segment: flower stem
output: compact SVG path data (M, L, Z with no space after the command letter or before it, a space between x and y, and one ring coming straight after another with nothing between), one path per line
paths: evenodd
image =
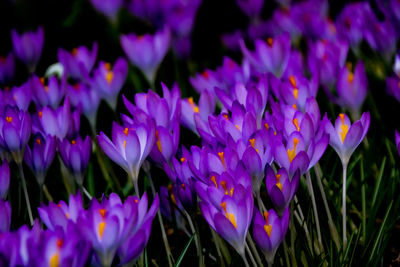
M168 262L169 267L171 267L173 266L172 259L173 261L173 256L171 252L169 244L166 233L165 232L163 220L159 209L157 212L157 214L158 218L162 235L163 240L167 256ZM149 180L150 185L153 195L154 198L156 194L156 193L153 181L152 180L150 170L149 172L148 168L144 168L144 169ZM136 190L137 185L137 181L135 187Z
M22 162L18 162L20 163L17 163L20 174L21 181L25 197L27 207L28 211L28 213L31 225L33 225L33 218L30 203L29 196L27 190L24 174L23 169Z
M317 236L319 245L322 250L324 250L323 249L320 226L318 213L316 204L314 192L312 184L310 172L308 171L306 174L307 186L311 197L315 220L317 231Z
M346 223L346 190L347 168L347 163L341 165L343 165L343 185L342 192L343 190L342 199L342 210L343 222L342 220L343 226L343 248L345 251L347 244Z
M240 255L242 258L246 267L250 267L245 255L245 254L244 250L241 254L240 252Z
M194 234L194 238L197 251L197 255L199 258L199 265L200 267L204 266L204 262L202 253L200 241L199 236L199 231L196 230L198 229L197 227L195 228L192 220L191 217L185 209L183 209L183 213L184 213L187 219L192 232Z
M246 238L250 248L253 253L258 265L261 266L263 266L261 259L257 251L257 249L252 239L250 234L248 233L247 232L247 236Z
M43 191L45 195L49 202L53 202L53 198L48 190L46 185L44 183L43 186Z
M218 256L219 257L221 266L223 267L225 266L223 258L221 251L220 244L217 236L214 230L210 227L210 232L211 230L213 241L214 239L214 244L215 244Z
M339 251L340 246L339 241L339 237L336 226L335 225L332 219L331 213L329 207L326 196L321 179L321 171L319 165L316 165L316 168L314 168L315 173L317 178L318 186L322 196L323 202L328 218L328 223L332 237L337 248Z
M246 241L245 244L245 248L248 254L253 265L253 266L257 266L257 263L256 263L254 258L248 245Z

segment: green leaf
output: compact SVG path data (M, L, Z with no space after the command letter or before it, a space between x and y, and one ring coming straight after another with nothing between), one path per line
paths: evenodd
M194 238L195 234L193 234L187 243L184 249L178 259L176 265L175 263L175 267L179 267L188 249Z
M382 162L379 174L378 179L376 183L371 204L371 207L374 207L378 193L379 192L382 179L384 170L386 163L386 158L385 156Z

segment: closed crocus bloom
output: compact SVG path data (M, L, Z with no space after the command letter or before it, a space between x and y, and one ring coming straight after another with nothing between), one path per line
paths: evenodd
M65 139L58 143L58 150L60 154L62 160L65 165L73 174L79 186L82 186L83 180L83 175L85 170L88 165L90 157L92 146L92 142L89 136L87 136L84 141L81 137L71 140Z
M70 52L60 48L58 51L58 59L63 66L67 75L68 75L75 79L80 79L85 80L89 78L89 74L94 66L97 56L98 47L97 42L93 42L92 48L91 52L87 47L83 46L76 47Z
M77 223L78 218L84 211L81 194L79 192L75 195L69 195L69 202L67 205L64 201L60 201L58 204L51 202L47 206L42 203L40 207L38 207L38 211L41 221L45 224L47 228L54 231L57 227L61 227L65 231L67 231L67 227L69 222Z
M154 123L151 119L147 119L147 124L142 123L127 125L124 127L114 122L112 128L112 139L108 138L102 131L98 137L98 141L101 148L108 157L123 168L128 173L135 185L135 189L138 190L137 185L138 174L142 164L150 152L155 141L155 128Z
M6 232L10 230L11 220L11 209L10 205L7 201L0 199L0 234L4 232Z
M77 83L73 85L67 85L67 95L70 100L71 104L76 108L82 111L82 112L87 118L92 128L95 129L96 118L97 112L100 102L100 97L98 92L93 88L82 83Z
M72 129L72 116L70 104L69 99L65 98L63 105L59 107L55 110L50 107L45 107L37 112L38 119L41 125L37 125L37 129L33 129L36 131L41 131L52 136L54 136L61 140L65 138L70 130Z
M120 40L122 48L132 64L136 66L143 72L147 79L151 84L154 84L156 72L160 64L164 58L169 48L170 44L170 31L167 27L161 31L156 32L154 35L147 34L143 35L137 35L133 33L125 35L121 35Z
M223 196L219 203L214 204L206 199L202 199L200 206L203 215L208 224L230 244L234 247L237 252L244 258L245 240L251 221L253 211L254 203L251 187L244 188L242 185L235 185L228 194Z
M23 85L12 87L12 89L11 90L7 90L3 92L3 96L4 102L10 105L18 107L18 109L25 111L27 111L29 107L30 103L32 99L32 95L31 88L29 82L26 82L22 84Z
M150 208L147 211L148 205L147 194L144 194L141 199L133 197L129 197L125 202L125 214L126 218L132 217L136 217L137 219L132 231L127 233L127 237L118 250L118 255L120 259L120 264L130 263L134 263L138 258L141 254L146 246L150 236L152 224L152 222L159 207L159 199L158 195L156 195ZM129 205L126 203L132 203Z
M214 88L214 87L225 88L222 79L218 73L213 71L209 69L207 69L202 72L198 73L194 76L189 78L189 80L191 84L198 93L200 93L205 89L209 90L212 92Z
M253 230L253 236L256 243L264 254L268 262L269 266L272 266L276 252L279 246L283 241L286 234L289 223L290 214L289 213L289 208L286 208L281 218L278 215L273 209L263 212L263 217L255 207L254 211Z
M39 27L36 32L32 31L33 32L26 32L22 34L18 34L18 32L14 29L11 33L12 42L15 55L22 61L23 61L28 68L30 72L34 72L37 64L40 58L44 41L44 32L42 27Z
M115 22L119 11L122 6L123 2L123 0L105 0L107 1L101 0L92 0L90 1L95 9L106 16L113 22Z
M24 158L25 162L29 167L35 175L38 182L40 186L42 186L48 169L50 166L54 158L56 150L56 146L57 146L55 137L49 135L43 136L39 133L34 136L34 141L31 147L27 146L24 154Z
M28 141L31 134L31 130L32 126L30 114L27 112L18 110L18 108L7 106L3 114L0 118L0 145L2 149L12 154L14 160L18 163L22 162L23 158L24 149Z
M275 38L270 37L265 40L255 40L255 51L253 52L247 49L245 42L241 41L240 45L242 52L244 56L256 70L262 73L267 73L271 72L277 77L281 77L285 70L290 57L291 45L290 35L288 33L284 33L279 36Z
M299 172L296 172L292 178L290 178L287 171L283 168L279 169L276 174L268 164L266 167L266 187L270 198L273 203L275 208L280 212L278 213L283 213L283 212L289 204L297 190L300 178Z
M49 77L46 82L46 77L40 77L40 78L35 75L33 75L30 81L33 99L36 104L42 107L49 106L56 110L65 94L65 86L66 78L64 75L60 82L55 75Z
M356 66L354 72L346 66L340 71L338 79L337 90L339 101L344 107L348 109L355 114L359 113L359 111L365 99L367 94L368 82L367 76L365 70L364 64L360 60Z
M111 63L104 62L100 62L98 68L94 70L93 78L92 83L92 88L98 92L100 96L104 98L113 110L115 110L117 102L118 93L119 93L126 79L128 72L128 66L126 60L123 58L119 58L112 67Z
M0 84L4 85L5 84L9 83L14 77L15 67L15 62L14 55L10 52L8 55L4 56L0 56Z
M6 199L9 187L10 181L10 170L8 162L5 159L0 167L0 199Z
M399 156L400 154L400 135L397 130L396 132L395 130L395 144L398 150Z
M330 135L329 143L335 150L339 156L341 160L343 165L346 166L351 156L354 151L364 138L368 131L370 124L370 116L369 112L364 112L359 120L351 124L350 120L346 114L339 114L339 117L336 119L334 127L332 124L327 118L327 116L325 116L322 123L324 123L326 133Z

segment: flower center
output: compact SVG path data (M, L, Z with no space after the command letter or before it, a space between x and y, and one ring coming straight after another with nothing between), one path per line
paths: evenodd
M339 114L341 121L341 127L340 125L341 129L340 136L342 143L344 143L346 136L348 132L348 126L349 125L345 124L344 119L344 114L342 113L340 114Z
M293 149L287 149L287 153L289 158L289 161L292 162L296 155L296 149L297 145L299 142L300 141L296 138L293 138Z

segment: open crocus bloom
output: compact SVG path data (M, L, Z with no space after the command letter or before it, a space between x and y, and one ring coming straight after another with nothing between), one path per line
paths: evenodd
M364 138L369 128L370 122L370 116L369 112L362 113L361 119L352 124L351 124L350 120L346 114L339 114L339 116L335 122L335 126L328 120L326 114L323 120L325 123L325 131L330 135L330 139L329 143L335 150L339 156L341 160L343 165L347 165L348 162L351 156L354 151Z

